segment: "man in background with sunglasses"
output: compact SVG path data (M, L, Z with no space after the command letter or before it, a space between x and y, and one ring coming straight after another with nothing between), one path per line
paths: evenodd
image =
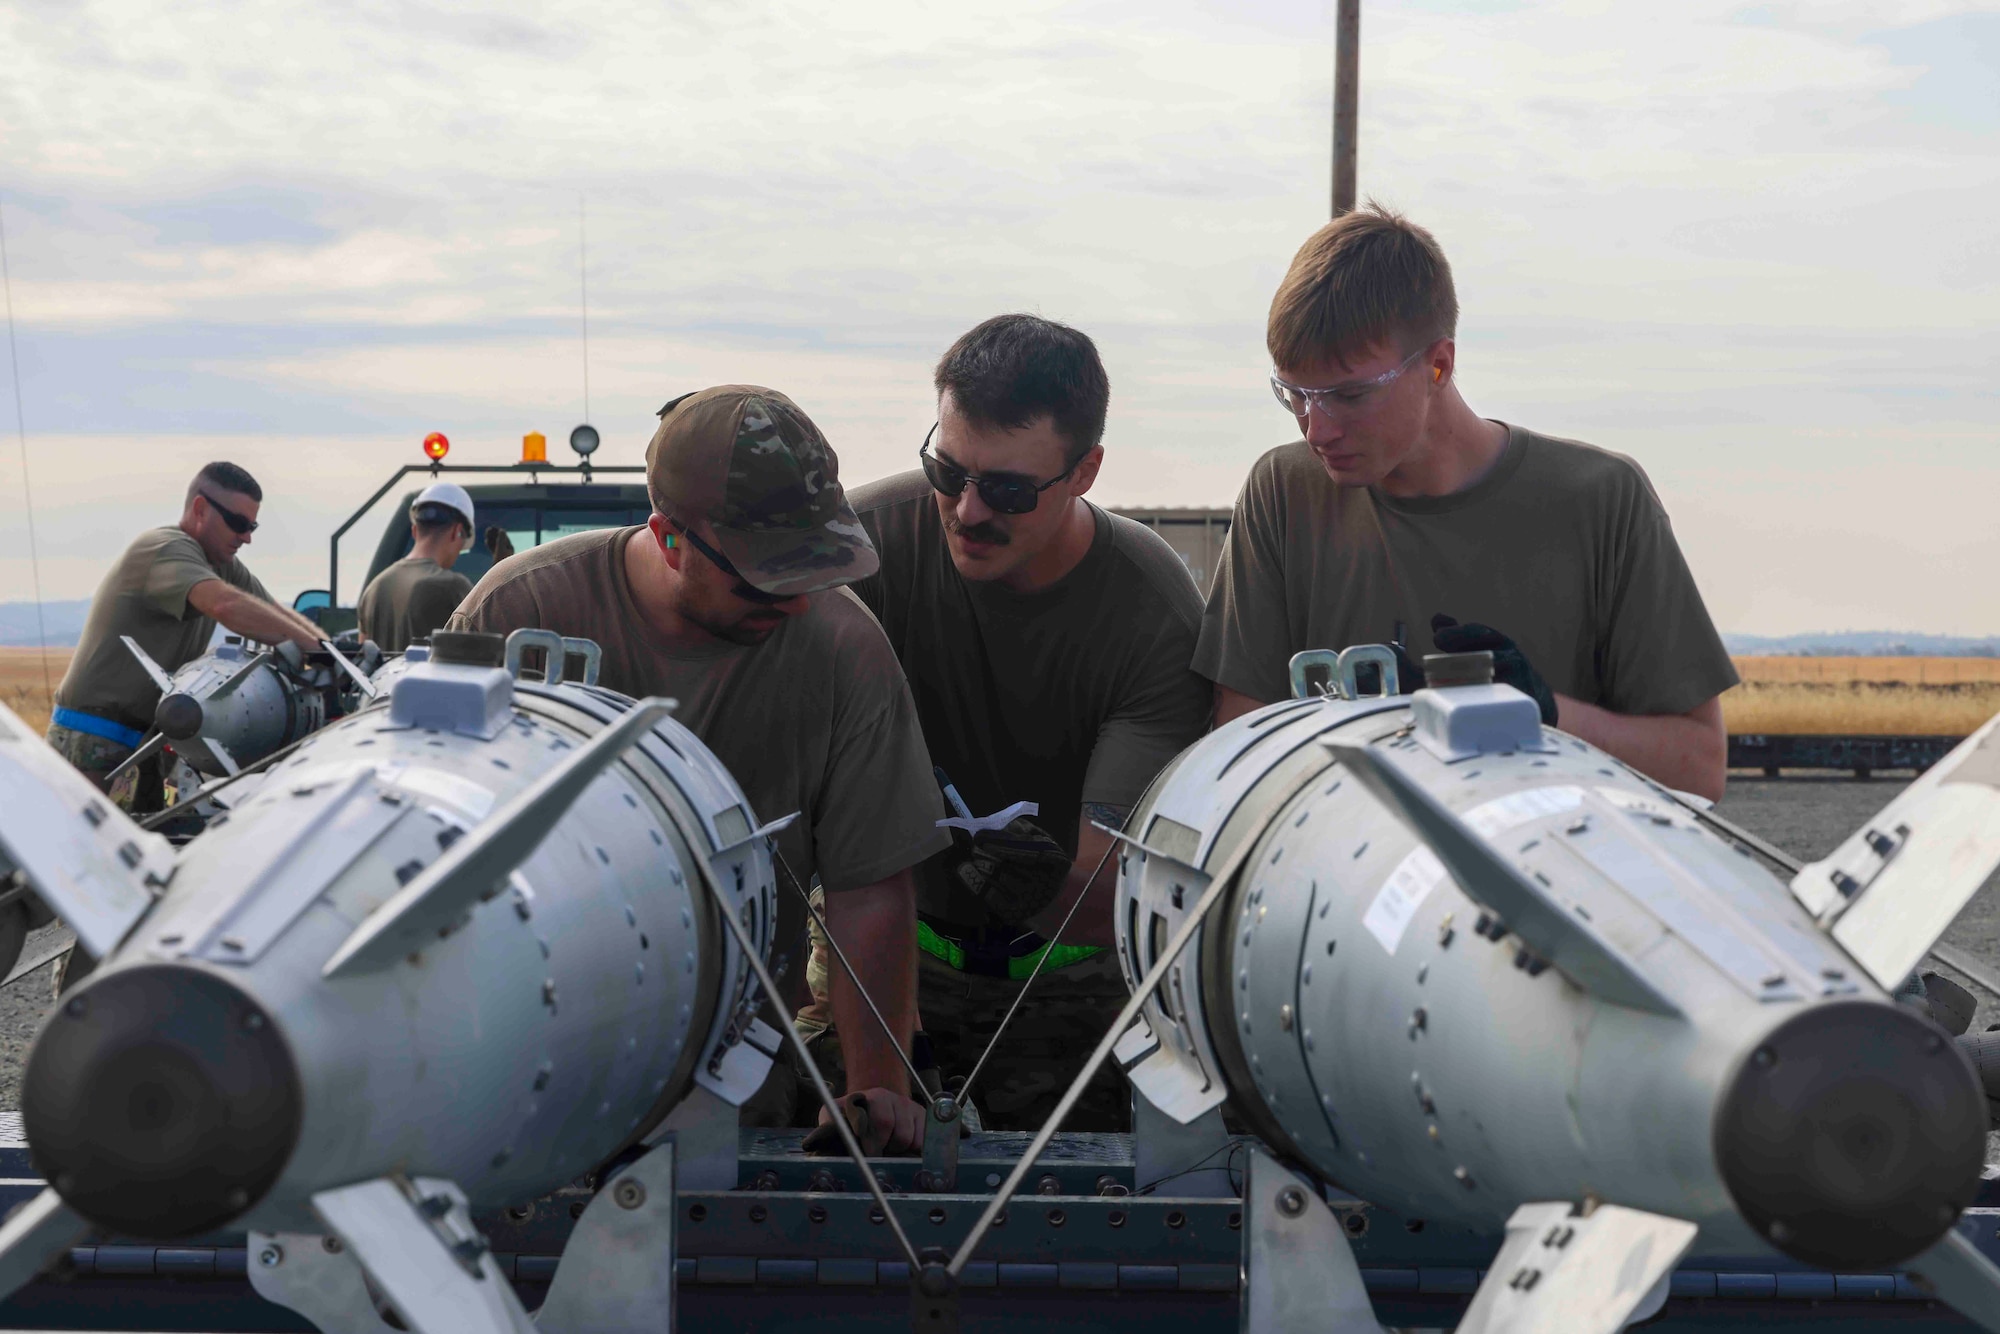
M121 640L128 635L169 674L204 652L218 623L231 631L266 644L294 643L304 650L318 651L321 632L311 621L276 603L236 556L257 528L262 489L249 473L234 464L216 461L203 467L189 485L179 523L141 533L115 563L94 594L82 636L56 694L48 741L98 786L150 733L161 691ZM155 755L121 776L112 794L120 804L139 811L159 810L164 804L163 772Z
M1194 668L1215 683L1218 724L1289 695L1288 661L1295 652L1381 642L1398 646L1405 692L1419 687L1424 653L1491 650L1498 678L1537 699L1544 721L1589 741L1671 787L1718 799L1725 781L1726 742L1718 696L1738 680L1646 474L1628 457L1479 417L1461 397L1455 377L1457 304L1448 262L1430 233L1373 205L1330 222L1302 246L1272 303L1267 331L1273 391L1304 437L1262 456L1243 487L1208 602Z
M654 512L646 526L576 534L508 558L487 572L447 628L501 633L532 626L594 640L602 649L599 684L632 696L663 695L679 701L675 716L709 747L742 785L759 823L799 815L776 839L782 859L774 956L789 963L776 980L789 991L802 979L806 942L800 889L819 880L829 925L894 1034L892 1043L845 972L835 972L831 1013L847 1040L846 1087L867 1108L860 1135L869 1153L909 1151L921 1145L923 1117L897 1047L910 1051L915 1021L915 892L910 869L949 841L936 822L944 815L904 676L877 622L844 586L873 573L878 561L839 484L837 456L818 429L790 399L769 389L732 384L669 401L647 452L647 485Z
M965 838L920 868L920 999L923 1023L941 1070L967 1076L1031 971L1043 969L971 1093L992 1128L1037 1128L1129 994L1112 954L1115 865L1098 871L1113 843L1093 822L1117 829L1157 771L1206 727L1207 685L1189 670L1201 603L1187 567L1151 529L1100 510L1085 499L1101 467L1109 382L1093 342L1079 331L1030 315L1000 315L960 337L935 368L938 420L919 452L921 468L856 490L855 507L881 555L881 572L856 587L883 624L909 678L927 744L955 802L982 817L1024 800L1039 810L992 832ZM1130 1093L1114 1071L1098 1078L1069 1126L1108 1130L1128 1123ZM1049 941L1081 896L1076 916L1054 945Z

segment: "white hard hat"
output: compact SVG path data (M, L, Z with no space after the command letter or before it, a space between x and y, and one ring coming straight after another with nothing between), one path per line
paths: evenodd
M428 504L437 504L457 512L463 519L468 532L472 532L474 509L472 499L464 488L452 482L440 481L431 484L418 494L412 506L413 510Z

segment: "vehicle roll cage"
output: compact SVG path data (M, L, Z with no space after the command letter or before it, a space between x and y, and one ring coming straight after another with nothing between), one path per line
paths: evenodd
M338 569L339 547L342 537L387 494L410 474L423 473L436 477L445 473L528 474L529 485L539 485L538 473L580 474L582 482L588 486L595 473L622 474L644 474L645 468L638 465L593 466L586 462L580 465L559 465L544 463L525 463L485 465L413 464L403 466L391 476L333 532L329 544L329 575L327 590L330 605L338 608Z

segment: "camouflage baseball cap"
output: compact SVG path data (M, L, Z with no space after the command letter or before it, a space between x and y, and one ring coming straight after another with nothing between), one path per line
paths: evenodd
M839 484L837 456L815 424L785 395L758 386L722 385L681 396L660 409L661 423L647 450L647 482L654 506L677 520L706 519L713 529L715 543L748 583L768 593L788 596L819 591L863 579L878 571L878 557Z

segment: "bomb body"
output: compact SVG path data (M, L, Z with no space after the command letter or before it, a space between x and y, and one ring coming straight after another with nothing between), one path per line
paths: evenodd
M1140 1094L1187 1122L1231 1096L1258 1136L1324 1178L1402 1215L1498 1229L1530 1201L1607 1202L1700 1225L1704 1240L1725 1248L1760 1241L1827 1268L1895 1264L1939 1240L1972 1197L1983 1160L1985 1112L1968 1064L1941 1030L1886 995L1774 876L1660 790L1581 741L1540 726L1531 702L1504 687L1478 686L1401 698L1293 700L1246 716L1197 743L1161 776L1133 816L1120 878L1119 948L1129 979L1138 980L1225 857L1251 843L1237 880L1143 1011L1147 1025L1120 1050Z
M739 1040L750 1024L748 969L717 918L717 895L767 944L773 883L770 855L736 783L689 732L663 717L591 766L580 792L527 811L520 804L623 720L634 702L587 685L519 683L502 667L430 662L405 674L378 704L313 736L179 854L160 899L49 1020L28 1062L22 1105L35 1161L67 1204L90 1221L126 1234L166 1238L229 1225L269 1232L316 1230L315 1194L377 1177L450 1179L476 1207L525 1202L587 1171L643 1135L698 1083L739 1102L768 1063Z

